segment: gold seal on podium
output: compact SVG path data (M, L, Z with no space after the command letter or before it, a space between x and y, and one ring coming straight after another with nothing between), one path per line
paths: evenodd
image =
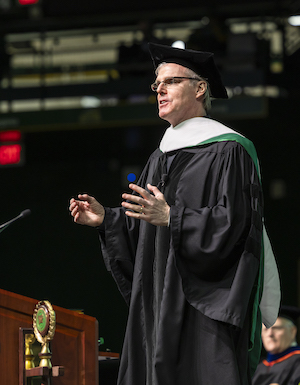
M33 327L35 336L38 342L42 343L42 349L39 354L40 358L40 367L45 367L52 368L51 359L51 353L49 347L49 343L53 338L55 333L56 323L56 316L52 306L49 301L39 301L34 309L33 318Z

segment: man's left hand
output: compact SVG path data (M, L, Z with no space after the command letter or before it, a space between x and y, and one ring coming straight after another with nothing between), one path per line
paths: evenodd
M157 187L150 184L146 185L150 193L146 190L139 186L131 183L128 187L131 189L140 195L140 196L125 193L121 195L123 199L130 201L130 203L126 201L122 202L122 206L127 209L132 211L126 211L126 215L135 218L144 220L154 225L159 226L168 226L169 220L170 211L170 207L167 203L165 199L163 194L159 191Z

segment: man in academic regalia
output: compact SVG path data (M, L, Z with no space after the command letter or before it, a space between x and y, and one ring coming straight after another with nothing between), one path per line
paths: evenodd
M157 95L159 116L170 123L157 149L150 157L137 183L128 185L133 193L123 195L122 207L112 208L104 207L93 197L87 194L79 195L77 199L71 199L70 210L75 222L98 228L104 261L130 308L118 379L118 385L217 385L249 385L260 356L260 332L261 318L268 327L274 323L278 315L279 297L279 283L276 265L263 224L263 201L258 162L253 144L240 134L207 116L211 98L227 98L227 93L215 64L212 53L181 49L150 43L150 50L156 70L156 78L151 88Z
M288 385L300 385L300 347L297 343L296 339L297 329L296 323L297 319L300 315L300 309L292 306L282 306L280 310L279 316L274 325L268 329L263 324L262 329L262 339L264 347L267 352L267 357L258 366L252 381L253 385L267 385L271 384Z

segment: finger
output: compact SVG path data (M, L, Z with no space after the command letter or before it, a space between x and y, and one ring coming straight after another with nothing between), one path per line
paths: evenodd
M74 216L75 216L75 214L79 212L79 208L78 205L74 206L70 211L71 211L71 215Z
M122 198L125 200L136 203L136 204L140 205L144 205L146 203L144 199L139 196L124 193L123 195L122 193Z
M69 210L70 208L70 211L74 209L75 207L79 207L79 205L83 202L74 200L70 205Z
M89 202L87 203L92 203L95 198L85 193L86 194L78 194L78 199L85 201Z
M130 217L137 219L141 219L146 220L148 219L148 217L142 213L143 214L136 213L138 212L126 211L125 214Z
M73 217L74 217L74 222L78 222L80 214L79 213L78 211Z
M69 211L72 211L76 205L75 203L71 203L69 207Z
M87 200L88 196L87 194L78 194L78 199L81 200Z
M130 210L132 210L136 212L137 213L141 213L141 209L143 208L143 205L140 205L132 204L128 202L122 202L122 206L127 209Z
M143 188L135 184L131 183L130 185L129 183L129 188L141 195L143 198L148 199L149 199L150 195L148 191L147 191Z
M88 205L88 203L86 201L74 200L75 201L71 203L70 206L70 211L74 209L75 208L79 209L78 210L84 206Z
M162 194L159 189L155 186L152 185L148 183L147 186L147 187L149 190L149 191L153 193L155 197L159 195L163 195Z
M77 201L73 198L70 200L69 208L70 212L77 204Z

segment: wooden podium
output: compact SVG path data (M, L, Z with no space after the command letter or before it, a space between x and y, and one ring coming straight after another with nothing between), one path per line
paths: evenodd
M77 313L57 306L53 306L56 316L56 329L54 338L51 343L52 361L53 366L64 367L64 376L53 378L53 385L98 385L98 323L95 318ZM26 385L26 372L22 363L19 359L19 354L22 349L19 340L20 330L32 328L32 320L33 312L38 300L26 297L0 289L0 367L1 385Z

